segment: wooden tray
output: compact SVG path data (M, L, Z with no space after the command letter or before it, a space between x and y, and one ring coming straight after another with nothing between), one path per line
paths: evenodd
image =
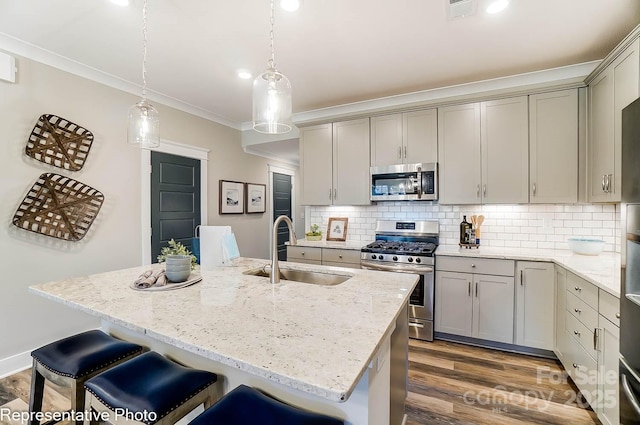
M52 114L47 114L40 116L29 137L25 151L26 155L44 163L68 170L75 171L82 169L90 150L94 137L90 131L70 121Z
M104 195L96 189L70 178L54 173L46 173L41 175L31 188L18 208L12 220L13 224L22 229L48 236L65 240L78 241L85 236L97 215L104 201Z
M480 246L480 244L471 244L459 243L459 246L465 248L469 249L474 248L479 248Z

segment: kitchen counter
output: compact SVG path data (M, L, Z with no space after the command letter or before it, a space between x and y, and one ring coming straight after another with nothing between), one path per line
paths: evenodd
M325 248L338 249L359 250L371 242L363 241L328 241L324 240L316 241L311 241L304 239L298 239L296 246L311 247ZM284 244L289 245L289 241Z
M334 402L343 402L348 398L394 328L398 315L407 304L409 296L418 281L416 275L298 264L281 263L281 269L290 268L353 275L350 279L336 286L325 286L289 281L271 285L267 278L242 274L247 270L265 267L270 261L240 258L230 267L219 267L211 271L202 271L203 281L192 286L170 291L145 292L131 289L130 284L150 266L144 266L30 286L31 292L90 314L109 322L227 366L284 386Z
M437 267L437 256L455 256L506 259L530 261L540 261L553 262L561 266L615 296L620 298L620 274L621 260L620 253L604 252L596 256L590 256L575 254L571 251L567 250L539 249L492 247L481 246L477 248L468 249L453 245L439 245L436 252L436 269Z

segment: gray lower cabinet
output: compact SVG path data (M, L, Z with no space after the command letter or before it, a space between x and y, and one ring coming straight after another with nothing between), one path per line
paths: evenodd
M439 256L436 261L435 296L435 332L512 344L514 341L514 262L510 260L498 260L488 259L443 257Z
M350 268L360 268L360 249L348 249L317 247L293 246L289 245L287 248L287 262L293 262Z

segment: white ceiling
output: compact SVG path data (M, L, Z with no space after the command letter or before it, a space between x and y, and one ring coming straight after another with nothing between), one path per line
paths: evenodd
M300 10L291 13L276 8L275 25L276 65L289 78L293 87L293 108L295 113L348 103L601 59L640 21L640 0L511 0L510 6L500 15L487 15L484 10L487 0L480 0L476 16L455 20L447 20L447 0L305 0ZM265 69L269 53L269 0L149 0L148 25L148 83L151 90L194 106L237 127L251 119L251 80L240 80L235 73L243 67L257 75ZM131 6L122 8L106 0L0 0L0 32L135 84L141 84L141 0L131 0Z

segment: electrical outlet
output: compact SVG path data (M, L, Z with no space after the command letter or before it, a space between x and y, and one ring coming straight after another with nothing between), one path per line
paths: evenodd
M303 219L305 218L305 214L303 210L300 215L300 218Z

